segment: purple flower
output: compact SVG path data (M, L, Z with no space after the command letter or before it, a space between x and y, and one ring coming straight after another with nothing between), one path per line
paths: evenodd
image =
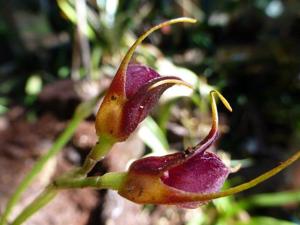
M218 119L214 94L217 94L228 109L231 110L230 106L223 96L215 91L211 91L212 103L213 123L210 131L206 138L193 148L189 148L182 152L172 154L160 157L149 157L140 159L132 163L126 177L121 189L119 189L119 194L128 199L134 202L141 203L166 204L175 204L184 207L193 208L204 202L191 200L191 196L208 194L218 192L223 185L230 171L224 164L218 156L207 150L213 143L216 139L218 134Z
M96 118L96 129L98 136L107 136L117 141L124 141L136 128L141 121L148 115L150 111L157 103L159 98L164 91L175 84L180 84L191 87L190 85L184 82L179 78L171 76L166 76L162 77L154 70L146 66L138 64L131 64L129 63L135 49L141 41L147 37L152 32L164 26L180 22L195 22L195 20L187 18L178 18L158 25L152 28L139 37L129 50L123 60L116 74L98 111Z
M212 126L208 135L197 145L184 151L160 157L148 157L140 159L132 163L128 172L104 174L101 180L96 176L95 186L102 188L103 183L107 185L110 184L113 189L117 190L120 195L136 203L171 204L189 208L193 208L206 202L213 199L234 194L250 188L270 178L300 158L300 151L278 166L252 180L220 192L220 190L230 171L218 156L208 150L218 136L218 118L216 104L214 95L217 95L226 107L231 111L231 107L224 97L216 91L211 91L212 105ZM150 29L141 36L131 47L124 58L98 111L96 121L96 128L97 134L101 137L108 138L107 142L112 143L125 140L136 128L141 121L147 116L149 112L157 102L161 94L168 88L175 84L181 84L190 86L178 78L174 77L162 77L151 68L137 64L129 64L135 49L150 33L167 25L180 22L188 22L193 23L197 21L187 18L178 18L158 25ZM91 162L95 161L95 155L98 156L96 152L91 155Z

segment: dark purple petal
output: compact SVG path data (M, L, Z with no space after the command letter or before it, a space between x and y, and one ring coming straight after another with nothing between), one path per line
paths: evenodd
M182 162L185 158L183 153L176 153L163 156L156 156L148 157L137 160L131 164L130 169L130 171L133 171L138 172L143 174L154 175L158 175L163 173L163 172L171 167L175 166Z
M218 157L214 154L210 152L204 152L193 156L183 163L177 166L172 168L164 173L164 174L161 178L164 183L174 188L188 192L201 193L212 193L220 190L227 177L229 173L229 170Z
M158 73L149 67L143 65L137 64L129 64L127 68L126 75L126 81L125 86L126 96L127 98L131 98L139 89L149 81L160 76Z
M151 80L139 87L139 88L135 94L129 98L124 107L123 117L122 124L123 125L122 129L125 135L133 132L141 121L148 115L150 111L157 103L160 97L165 90L174 85L169 83L163 84L149 90L150 87L157 82L168 79L174 79L181 80L177 77L173 77L167 76L169 77L161 77L155 78ZM132 87L131 91L134 89Z
M210 152L203 152L195 155L183 163L165 172L161 179L165 184L169 186L183 191L195 193L199 194L203 194L214 193L219 191L223 185L229 173L229 170L218 157L214 154ZM206 202L187 202L177 205L185 208L195 208L202 204Z
M140 176L149 179L153 179L153 186L157 179L163 184L167 186L161 188L161 190L167 190L165 194L161 194L160 190L154 190L150 191L149 195L156 195L156 193L161 196L161 201L166 203L168 202L174 204L174 198L176 198L176 190L186 192L184 193L206 194L215 193L219 191L223 185L229 173L229 170L218 157L218 156L210 152L194 152L194 155L188 155L182 152L159 157L148 157L135 161L129 168L129 174L133 175L131 182L138 184L129 187L131 191L135 188L144 190L151 187L140 185L145 182L138 179ZM195 208L202 204L207 203L202 201L192 201L187 200L186 202L181 201L175 205L186 208ZM139 200L139 196L132 195ZM164 189L168 187L171 189Z

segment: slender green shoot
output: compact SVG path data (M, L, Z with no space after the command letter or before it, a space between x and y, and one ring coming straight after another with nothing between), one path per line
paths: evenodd
M73 116L68 125L60 136L56 140L52 146L45 155L42 156L35 164L30 171L24 178L21 182L16 189L14 193L8 201L5 209L0 219L0 225L7 224L9 215L17 203L20 199L22 194L28 187L32 182L36 176L40 173L48 161L56 155L58 154L71 138L73 135L80 122L90 115L93 109L96 104L98 97L97 97L85 102L84 102L79 105L75 111Z

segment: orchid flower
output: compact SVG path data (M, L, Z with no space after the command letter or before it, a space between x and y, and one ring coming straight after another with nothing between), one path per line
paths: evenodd
M116 190L122 196L133 202L141 204L158 204L175 205L187 208L195 208L214 199L235 194L253 187L275 175L287 167L300 158L300 150L276 167L249 181L223 191L220 191L230 172L230 168L227 167L217 155L207 150L218 137L218 117L215 96L217 95L229 111L231 111L231 107L225 98L217 91L210 92L211 99L212 121L212 126L209 133L200 143L193 147L188 148L184 151L162 156L155 156L147 157L134 161L130 166L127 172L111 172L100 176L71 179L56 180L55 185L56 188L75 188L92 187L102 189L109 189Z
M153 27L140 36L127 52L116 74L98 111L96 118L96 130L99 137L110 137L118 141L123 141L127 139L129 135L133 132L141 121L148 115L150 110L155 106L159 98L164 91L175 84L179 84L191 87L191 86L180 79L172 76L167 76L161 77L155 70L143 65L130 63L131 58L137 46L150 34L154 31L168 25L181 22L195 23L196 20L189 18L179 18L165 22Z
M212 100L212 126L208 135L198 144L194 147L188 148L184 151L159 157L148 157L137 160L131 165L121 189L119 190L119 194L128 199L134 202L143 203L166 204L178 204L184 207L193 208L204 202L200 201L190 201L189 197L189 193L206 194L218 192L223 185L230 171L217 155L206 150L214 143L218 135L218 118L215 95L219 97L228 110L232 111L231 107L224 97L218 91L212 91L210 95Z
M87 175L99 160L106 155L114 143L126 140L129 136L145 118L153 107L157 104L159 98L165 90L176 84L183 85L192 88L189 84L177 77L171 76L161 76L154 70L144 65L130 63L133 54L138 45L151 33L165 26L181 22L196 23L195 19L183 17L164 22L153 27L140 36L130 48L123 59L100 106L96 116L95 126L97 135L99 136L99 141L90 152L85 161L82 167L76 174Z
M137 46L150 34L154 31L168 25L181 22L195 23L196 20L189 18L177 18L160 24L150 29L140 36L127 52L111 84L97 113L95 127L100 140L93 148L87 157L82 167L58 177L34 200L19 214L11 224L19 225L33 214L52 200L60 189L73 188L94 187L100 189L110 189L117 190L120 195L135 203L148 204L161 204L176 205L188 208L194 208L213 199L231 195L253 187L275 175L300 158L300 150L278 166L252 180L226 190L220 191L231 170L229 169L216 154L207 150L218 137L218 116L215 96L218 96L228 110L233 111L226 99L217 91L211 91L212 127L207 136L198 144L183 151L158 157L147 157L134 161L126 172L113 172L93 177L87 175L98 161L108 153L114 143L126 140L156 104L163 91L176 84L192 87L180 79L172 76L160 76L155 70L143 65L130 63L133 54ZM0 220L0 224L5 224L11 207L7 208L5 215ZM42 160L42 164L47 161L48 157ZM34 176L34 172L29 175Z
M220 191L229 174L230 170L217 155L207 150L218 137L218 117L215 96L218 96L228 110L232 110L226 99L217 91L211 91L212 126L210 132L199 144L184 151L159 157L147 157L134 161L127 172L115 173L107 173L100 177L77 177L75 181L69 181L57 182L56 185L66 187L88 187L107 188L117 190L120 195L136 203L151 204L172 204L189 208L193 208L213 199L234 194L250 188L278 173L300 157L300 152L298 152L280 165L256 178L250 181L224 191ZM137 39L125 56L97 113L96 122L96 131L101 140L88 156L81 170L81 174L86 174L94 166L96 161L105 155L113 143L126 140L157 102L161 94L168 88L175 84L181 84L189 87L191 86L176 77L162 77L152 69L147 66L129 63L136 48L150 33L167 25L180 22L195 23L195 20L188 18L179 18L164 22L150 29Z

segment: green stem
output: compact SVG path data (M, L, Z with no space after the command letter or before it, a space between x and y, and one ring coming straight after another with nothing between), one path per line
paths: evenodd
M94 167L98 161L100 161L107 153L111 148L115 142L115 141L113 138L105 136L100 137L100 141L96 143L96 144L92 149L86 158L82 167L79 169L78 174L85 177Z
M16 204L19 200L22 194L27 188L31 183L36 176L38 175L50 158L51 158L57 154L70 139L75 131L76 127L77 127L81 120L77 117L74 117L70 122L68 126L53 145L46 154L39 159L28 174L26 175L19 185L14 193L9 200L6 207L4 212L0 220L0 225L4 225L7 221L7 219L10 213Z
M77 108L71 120L66 128L62 134L58 138L46 154L39 159L32 168L31 170L24 178L18 186L16 190L8 201L5 210L3 214L0 218L0 225L3 225L7 223L7 219L16 204L19 200L22 194L28 187L32 182L35 177L39 174L49 160L59 153L59 152L66 144L70 140L79 124L84 119L91 114L92 110L95 105L97 101L98 97L86 102L81 103Z
M84 177L72 178L58 179L54 181L53 186L54 186L58 189L71 188L78 188L93 187L99 189L109 189L116 190L120 189L121 185L122 185L127 174L126 172L111 172L105 174L101 176L91 177Z
M44 190L32 203L25 208L22 212L11 224L12 225L19 225L23 223L23 222L37 211L47 204L49 202L56 196L57 192L57 190L52 186L50 186Z
M61 178L54 181L52 185L48 186L40 195L23 210L11 224L12 225L19 225L23 223L27 219L43 207L53 199L56 195L60 189L71 188L76 188L93 187L99 189L109 189L118 190L123 183L125 177L127 173L121 172L115 172L111 173L107 173L102 176L96 177L91 177Z

